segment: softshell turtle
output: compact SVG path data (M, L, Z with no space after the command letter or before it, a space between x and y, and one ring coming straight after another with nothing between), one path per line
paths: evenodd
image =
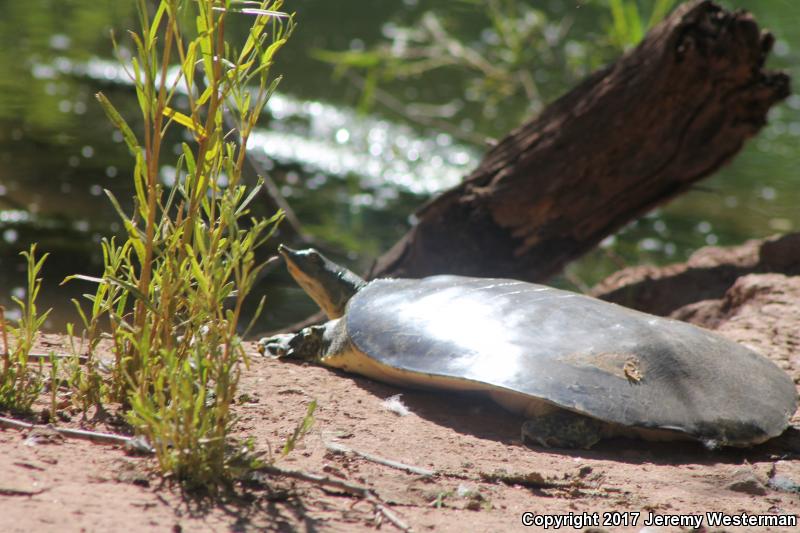
M751 446L783 433L796 407L797 393L790 377L766 358L738 344L688 324L639 312L575 293L515 280L440 275L419 279L377 279L369 283L311 249L297 252L282 245L279 249L293 277L331 319L322 326L311 326L294 335L281 335L261 340L262 347L272 355L308 360L402 386L484 392L500 404L529 418L522 426L522 440L555 447L588 448L602 438L615 435L636 436L654 440L696 439L710 446Z

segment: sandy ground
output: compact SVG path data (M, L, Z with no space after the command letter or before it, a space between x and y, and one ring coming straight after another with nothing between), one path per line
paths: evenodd
M703 515L703 531L795 531L794 527L709 527L705 513L764 515L800 513L800 460L780 447L763 446L752 450L709 451L693 443L650 443L621 439L603 442L591 451L569 452L527 448L519 441L519 418L480 398L400 389L316 366L276 361L255 356L240 385L249 400L236 406L239 434L253 436L259 449L279 450L313 398L320 402L313 430L293 453L276 463L283 468L319 474L370 487L391 512L416 531L523 531L522 514L585 516L606 531L689 531L690 527L645 528L648 516ZM396 530L371 502L307 482L278 479L268 480L272 490L256 487L241 490L237 496L214 502L188 499L152 474L153 458L129 456L119 447L7 429L0 432L0 532L59 531L321 531ZM437 472L432 476L412 474L351 454L334 453L326 448L331 443ZM403 417L386 408L383 400L400 393L411 413ZM43 341L57 345L59 337L47 336ZM95 426L95 430L114 431L113 427ZM790 372L800 376L800 368L789 367ZM78 416L66 426L78 426Z
M52 432L0 429L0 532L144 531L326 531L397 530L381 508L417 532L524 531L523 516L534 522L527 530L540 531L559 515L568 520L560 530L573 531L581 526L608 531L691 531L693 516L703 518L697 531L799 531L800 527L713 526L707 513L733 518L800 514L800 430L791 430L783 438L749 450L710 451L695 443L651 443L622 439L603 441L594 450L574 452L527 448L519 440L521 419L478 397L405 390L324 368L259 357L253 347L253 358L239 386L246 399L235 405L238 437L253 437L258 450L280 450L313 399L319 403L314 428L291 454L276 461L277 466L369 488L378 497L374 502L310 482L275 476L216 501L189 498L153 474L154 458L127 455L122 447L58 438ZM683 307L667 310L672 316L713 329L768 356L800 384L800 248L794 244L800 235L745 246L730 260L731 250L709 249L685 266L648 270L644 278L633 269L605 287L623 289L641 305L648 295L669 294ZM432 475L412 473L363 457L367 454L429 470ZM411 413L403 416L387 408L384 400L399 394ZM61 336L43 336L40 349L61 351ZM783 274L768 270L771 247L778 249ZM709 288L709 278L721 286L698 299L699 287ZM650 518L679 521L677 525L651 526ZM119 428L100 424L87 429L118 433ZM62 426L80 427L79 414ZM332 445L349 447L348 453L330 451ZM729 268L738 269L726 279L719 276ZM800 416L795 415L793 426L800 426ZM649 304L664 304L660 296Z

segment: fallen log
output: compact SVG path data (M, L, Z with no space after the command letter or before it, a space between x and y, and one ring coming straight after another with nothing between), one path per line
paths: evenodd
M770 33L761 31L751 15L742 11L730 12L707 0L681 5L637 46L612 64L596 72L533 119L516 129L489 151L478 168L459 185L434 198L415 215L418 221L400 241L376 262L369 277L419 277L440 273L509 277L542 282L627 223L681 193L731 160L747 139L755 135L765 123L769 108L789 95L789 76L762 69L774 39Z

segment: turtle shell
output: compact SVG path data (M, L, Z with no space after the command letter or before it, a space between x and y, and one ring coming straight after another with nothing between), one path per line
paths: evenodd
M383 365L426 376L438 376L474 384L488 385L489 389L506 389L605 421L632 427L680 431L699 440L739 446L762 441L782 433L796 408L797 393L791 379L768 359L734 342L689 324L639 312L583 295L516 280L449 276L435 276L422 279L388 279L372 281L349 301L346 316L347 333L356 349Z

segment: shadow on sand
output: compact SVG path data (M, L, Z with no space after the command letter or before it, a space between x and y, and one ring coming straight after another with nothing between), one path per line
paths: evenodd
M638 464L647 463L666 465L695 464L701 465L721 463L740 464L744 461L754 462L767 460L800 458L800 428L789 427L782 435L759 445L747 448L726 447L715 449L709 449L697 440L655 442L629 438L612 438L603 440L589 450L580 450L541 448L523 444L520 435L520 428L525 419L508 411L479 393L469 393L401 388L377 382L339 370L327 369L343 378L351 380L359 387L380 398L402 394L403 403L415 414L438 425L452 429L458 433L471 435L482 439L493 440L509 446L528 447L534 454L537 450L569 456Z

